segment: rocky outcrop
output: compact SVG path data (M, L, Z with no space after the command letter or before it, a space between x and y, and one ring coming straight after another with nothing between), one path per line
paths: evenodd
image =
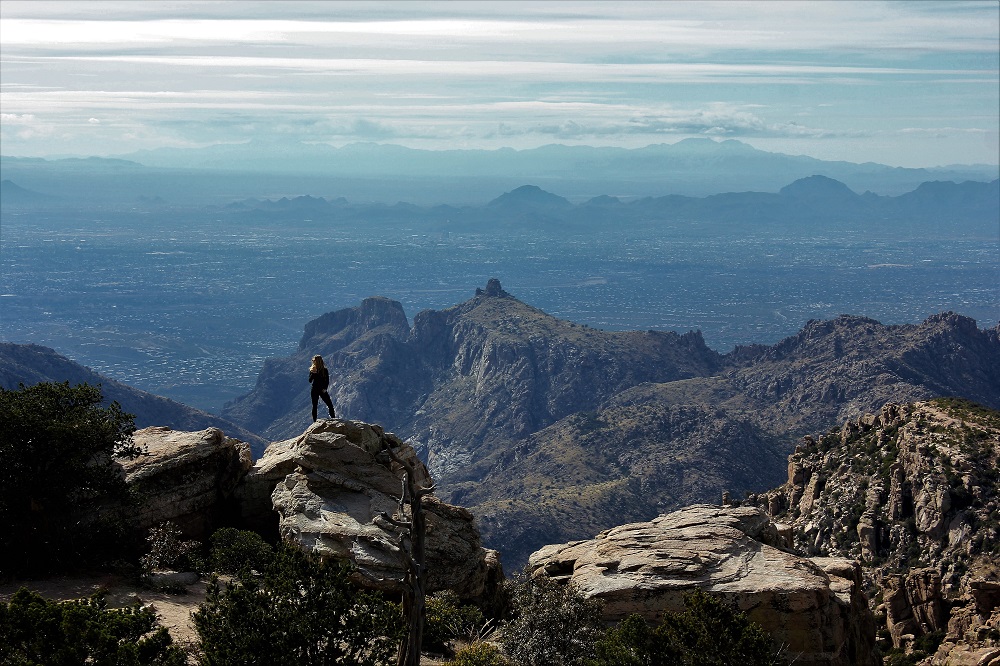
M398 458L409 461L418 472L417 486L430 487L431 478L411 447L375 425L331 419L318 421L298 437L271 445L250 471L239 493L248 523L259 525L276 511L281 537L322 556L351 560L356 565L359 582L374 589L400 591L406 568L397 533L381 515L398 516L403 468L383 451L384 446L391 447ZM483 548L470 511L443 503L432 495L423 499L427 525L426 555L428 566L428 592L450 588L464 598L482 597L489 577L487 553Z
M128 484L140 498L140 509L132 515L137 529L144 534L152 526L169 521L179 526L188 538L202 540L234 511L233 498L237 487L253 463L248 444L226 436L220 429L210 428L195 432L175 431L165 426L139 429L133 436L133 441L145 451L138 458L120 460Z
M397 529L381 517L385 514L399 520L399 497L402 491L403 467L382 450L386 447L415 470L417 487L431 487L432 479L412 448L394 435L362 422L331 419L317 421L298 437L270 445L254 464L248 444L227 437L218 429L182 433L165 427L151 427L136 432L133 439L146 453L132 460L120 460L128 483L141 498L141 508L133 517L143 538L150 527L168 521L178 524L186 538L205 541L219 525L238 525L297 544L302 550L353 562L359 584L391 592L400 591L406 568ZM472 512L429 495L423 498L426 526L427 592L450 589L466 599L485 602L502 583L503 573L496 553L482 548Z
M873 654L875 639L874 623L861 584L860 568L855 561L837 558L806 559L780 549L780 533L762 510L751 507L725 507L697 505L641 523L628 524L603 532L591 540L546 546L532 555L528 564L532 574L574 584L586 597L603 600L606 620L617 621L636 612L652 623L660 620L665 612L683 611L683 595L695 588L730 601L771 634L796 664L826 666L878 663Z
M1000 413L962 400L940 399L922 403L885 405L880 411L848 421L826 435L806 438L789 458L788 482L773 491L749 498L750 502L766 509L775 519L788 523L797 547L809 554L858 558L863 564L864 584L885 633L887 647L910 652L924 638L945 637L935 658L941 663L959 663L959 654L985 654L1000 647L997 619L1000 583L1000 472Z

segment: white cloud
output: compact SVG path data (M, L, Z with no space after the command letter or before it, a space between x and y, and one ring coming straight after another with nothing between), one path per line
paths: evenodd
M22 114L12 113L0 113L0 124L7 125L30 125L35 123L36 119L34 115L26 113Z
M661 53L747 50L764 51L850 49L868 51L876 44L879 49L992 52L996 49L997 17L992 2L957 4L953 11L942 11L931 3L817 1L803 2L767 2L571 3L500 3L494 8L453 2L429 8L406 2L391 11L381 11L384 4L349 6L345 3L322 3L307 14L293 3L256 3L251 19L218 16L233 9L206 2L207 9L190 4L144 17L112 3L102 12L74 12L67 3L66 18L55 18L27 9L9 14L0 27L0 38L6 45L60 49L72 44L128 47L175 44L263 44L367 46L375 39L383 49L418 48L437 50L458 44L508 46L510 53L553 50L633 52L651 50ZM125 20L107 20L106 16L125 12ZM389 14L380 20L372 20L375 14Z

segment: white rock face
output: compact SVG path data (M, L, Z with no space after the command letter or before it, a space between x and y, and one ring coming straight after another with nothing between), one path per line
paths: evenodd
M683 611L683 595L696 587L733 602L773 636L800 665L835 666L854 664L873 664L874 622L861 589L860 566L852 560L833 558L806 559L781 550L779 533L763 511L754 507L725 507L697 505L646 522L620 526L602 533L591 540L544 547L532 555L528 565L534 575L544 575L574 584L585 595L603 600L606 620L617 621L636 612L651 622L658 622L666 611Z
M247 476L240 495L249 520L277 511L281 537L299 544L304 550L323 555L353 560L364 585L390 591L400 591L406 569L396 533L379 526L388 524L379 517L384 512L392 516L398 513L398 498L402 490L403 468L380 450L386 440L398 457L411 461L417 471L419 486L431 486L431 478L411 447L390 433L364 423L331 419L317 421L299 437L270 445ZM463 508L447 505L431 495L423 499L427 525L428 592L450 588L466 598L481 596L487 577L486 551L482 548L472 514Z

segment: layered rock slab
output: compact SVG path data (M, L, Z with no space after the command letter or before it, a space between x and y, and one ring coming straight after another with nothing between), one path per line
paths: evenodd
M152 526L169 521L178 525L188 538L203 540L226 518L225 514L233 509L231 504L237 487L251 467L252 457L249 444L227 436L216 427L192 432L173 430L162 425L138 429L133 435L134 442L145 452L136 458L119 460L128 483L142 500L132 518L135 527L143 533Z
M841 666L878 663L872 654L875 640L874 622L861 587L860 565L851 560L832 558L806 559L782 550L779 532L763 511L754 507L724 507L697 505L646 522L624 525L603 532L593 539L543 547L531 556L528 564L533 576L546 576L575 585L587 597L603 600L606 621L618 621L635 612L650 622L659 622L665 613L684 611L683 596L695 588L735 603L751 620L762 626L797 664L816 666Z
M411 447L379 427L355 421L319 420L298 437L270 445L248 474L239 493L247 520L252 524L277 511L279 535L311 553L354 561L361 585L393 592L401 591L406 569L405 555L399 548L399 533L382 517L383 513L400 520L398 499L402 491L403 467L382 450L388 445L398 458L408 461L416 471L417 486L431 486L431 478ZM428 570L428 592L450 588L466 599L482 596L487 578L487 552L482 547L472 514L463 508L449 505L430 495L422 501L427 520L426 555Z

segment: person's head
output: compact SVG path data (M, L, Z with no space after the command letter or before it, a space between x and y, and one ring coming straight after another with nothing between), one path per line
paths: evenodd
M320 355L317 355L312 358L312 363L310 369L311 372L315 372L324 369L324 361Z

